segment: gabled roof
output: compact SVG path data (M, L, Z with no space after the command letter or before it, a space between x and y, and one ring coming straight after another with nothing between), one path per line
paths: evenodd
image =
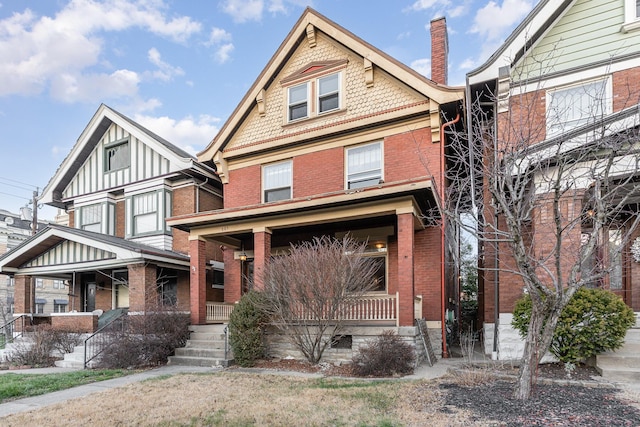
M443 104L460 100L463 96L463 88L440 85L432 81L378 49L363 40L311 8L307 7L300 18L289 33L256 80L212 141L198 156L201 161L211 159L215 153L223 149L255 105L255 101L261 90L270 86L279 72L285 65L301 41L307 37L307 27L311 25L357 54L368 60L377 67L384 70L408 86L439 104Z
M469 85L497 78L499 74L499 69L504 66L510 66L520 60L523 56L562 16L577 0L541 0L498 49L486 62L476 69L467 73L467 81Z
M183 265L189 265L189 256L176 252L163 250L147 245L113 236L83 230L54 224L49 224L45 229L23 242L16 248L0 257L0 272L7 273L15 273L26 264L65 242L72 242L97 251L101 251L101 256L94 256L91 260L100 263L114 265L120 265L147 260ZM86 264L88 259L76 259L73 263L68 258L67 262L52 259L51 265L41 268L53 268L57 271L71 268L69 264Z
M214 170L198 162L195 157L152 132L131 119L104 104L101 104L71 150L45 188L40 197L41 202L55 206L62 207L59 201L59 196L72 180L76 173L97 146L106 131L114 123L125 129L132 135L172 162L178 164L182 170L195 168L207 177L215 177Z

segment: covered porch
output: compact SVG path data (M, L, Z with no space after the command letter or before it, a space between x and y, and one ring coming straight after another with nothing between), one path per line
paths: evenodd
M132 313L142 313L160 305L171 305L185 311L189 311L189 259L186 255L165 251L112 236L56 225L51 225L0 258L0 272L14 277L14 316L28 315L33 324L46 324L65 329L80 329L84 332L92 332L97 326L97 316L110 310L125 309ZM41 313L37 305L39 289L36 285L38 278L53 279L62 285L66 304L52 313Z
M191 279L191 320L194 325L219 321L250 287L262 288L261 277L270 257L285 254L290 245L309 240L317 236L329 236L340 238L346 234L367 243L366 256L375 258L379 266L374 290L349 307L347 322L357 325L413 326L415 318L426 318L435 328L440 326L442 293L440 247L440 227L431 225L434 221L435 202L428 179L362 191L339 192L321 197L272 203L238 209L227 209L169 219L169 225L190 231ZM213 241L222 246L224 251L224 304L216 304L206 299L207 284L205 242ZM306 314L301 310L300 317Z

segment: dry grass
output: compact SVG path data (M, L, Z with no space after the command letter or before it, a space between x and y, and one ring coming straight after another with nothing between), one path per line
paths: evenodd
M3 426L45 425L52 426L197 426L301 426L393 426L400 425L415 426L427 424L433 426L473 425L467 413L452 408L449 413L442 413L442 396L436 382L378 381L312 379L278 375L223 372L215 374L180 375L133 384L29 412L9 416L0 420Z

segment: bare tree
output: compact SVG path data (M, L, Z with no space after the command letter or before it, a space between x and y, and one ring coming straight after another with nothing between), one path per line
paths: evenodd
M343 330L351 310L362 295L373 287L377 267L372 258L363 256L367 243L359 243L347 236L342 239L334 239L324 236L296 245L292 244L288 254L271 259L265 270L263 280L268 312L273 323L311 363L318 363L328 345Z
M535 377L535 368L548 349L560 314L576 290L585 285L611 287L622 277L613 262L628 245L632 233L637 232L640 188L640 144L638 106L610 114L597 106L605 103L603 90L592 96L588 111L582 111L583 122L568 124L562 120L562 103L554 104L544 117L544 88L526 92L511 80L511 98L498 99L495 93L478 94L468 111L470 130L449 133L448 160L454 164L449 170L445 210L446 217L478 238L480 255L485 261L482 270L485 279L499 275L501 284L520 288L531 295L533 307L514 397L528 400ZM466 215L474 216L473 226L460 218ZM497 108L483 108L488 102Z

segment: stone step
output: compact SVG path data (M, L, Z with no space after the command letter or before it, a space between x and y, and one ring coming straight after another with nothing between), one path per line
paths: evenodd
M210 340L208 341L217 340L225 340L225 336L224 333L210 332L191 332L190 335L190 339L193 340Z
M188 329L192 332L202 332L219 333L223 334L228 325L224 324L208 324L206 325L190 325Z
M212 358L216 359L218 358L225 359L225 354L224 349L214 349L192 348L184 347L175 349L175 355L178 356L197 357L208 358Z
M63 360L59 360L55 361L55 366L63 368L84 369L84 362L83 360L79 361L74 361L65 359Z
M174 356L170 356L168 362L169 365L190 366L213 367L226 367L232 364L234 360L226 360L223 358L194 357L190 356L180 356L176 355Z

